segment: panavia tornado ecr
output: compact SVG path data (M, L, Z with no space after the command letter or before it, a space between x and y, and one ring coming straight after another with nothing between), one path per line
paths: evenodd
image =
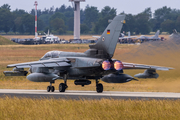
M112 59L119 37L125 16L126 15L117 15L109 24L105 30L102 35L98 40L96 44L93 45L89 45L89 49L83 53L68 52L56 51L52 51L48 52L38 61L30 62L15 64L7 65L7 69L8 68L14 67L13 71L4 71L5 76L26 76L28 72L23 68L29 68L30 73L27 77L28 80L35 82L48 82L51 84L47 88L47 92L54 92L55 88L51 85L58 79L62 79L65 81L59 84L59 92L64 92L68 88L67 84L67 80L75 80L74 83L76 85L80 85L82 86L91 84L90 78L96 81L96 91L99 93L103 92L103 85L99 81L100 79L105 82L110 83L123 83L128 82L132 80L137 80L129 75L123 73L123 69L145 69L146 72L135 75L135 77L142 78L157 78L158 76L155 70L168 70L172 68L154 66L138 64L122 62L121 60Z

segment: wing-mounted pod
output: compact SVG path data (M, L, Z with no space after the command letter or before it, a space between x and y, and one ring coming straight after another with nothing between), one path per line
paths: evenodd
M158 78L159 76L156 72L156 70L154 69L147 69L143 72L145 73L141 73L134 75L134 77L141 78Z
M54 80L60 79L59 78L59 76L55 74L51 73L32 73L28 75L27 78L29 80L35 82L52 82L53 84Z
M124 83L128 82L132 80L137 80L135 79L131 76L126 74L111 74L107 75L100 79L103 81L109 83Z
M28 71L24 71L24 68L14 68L13 71L5 71L3 72L5 76L26 76L28 73Z

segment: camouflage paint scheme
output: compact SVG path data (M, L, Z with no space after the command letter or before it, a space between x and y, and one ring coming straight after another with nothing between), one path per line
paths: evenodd
M158 76L155 70L168 70L173 68L144 65L131 63L122 62L118 60L112 59L118 40L123 24L124 18L125 20L125 15L117 15L107 27L95 45L89 45L90 49L89 49L83 53L68 52L58 51L52 51L48 52L38 61L23 63L16 64L12 64L7 66L9 68L14 67L13 71L4 71L5 76L26 76L27 72L23 68L30 68L30 73L27 77L28 80L36 82L50 82L50 86L46 87L48 92L54 92L54 86L51 85L58 79L64 79L64 83L59 84L59 91L64 93L67 86L66 82L69 78L75 80L75 84L83 86L91 84L90 78L96 80L96 89L98 93L103 92L103 85L99 83L99 78L105 82L112 83L123 83L128 82L132 80L137 80L129 75L123 74L123 69L146 69L145 73L135 75L135 77L142 78L157 78ZM103 69L102 65L105 60L110 62L106 62L108 66L104 67L110 69ZM113 65L116 61L116 67Z

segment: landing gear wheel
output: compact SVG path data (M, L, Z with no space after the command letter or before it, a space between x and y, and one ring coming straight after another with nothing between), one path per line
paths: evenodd
M51 86L51 92L54 92L55 90L54 86Z
M47 88L47 92L50 92L51 88L49 85Z
M65 85L65 89L69 88L67 87L69 86Z
M66 84L62 83L60 83L59 86L59 92L65 92L66 86Z
M96 85L96 89L97 93L102 93L103 91L103 85L100 83Z

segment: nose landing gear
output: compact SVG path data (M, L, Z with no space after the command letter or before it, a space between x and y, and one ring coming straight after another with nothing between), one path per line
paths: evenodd
M55 87L53 85L52 87L52 82L50 82L50 86L47 87L47 92L51 92L49 91L54 92L55 91Z

